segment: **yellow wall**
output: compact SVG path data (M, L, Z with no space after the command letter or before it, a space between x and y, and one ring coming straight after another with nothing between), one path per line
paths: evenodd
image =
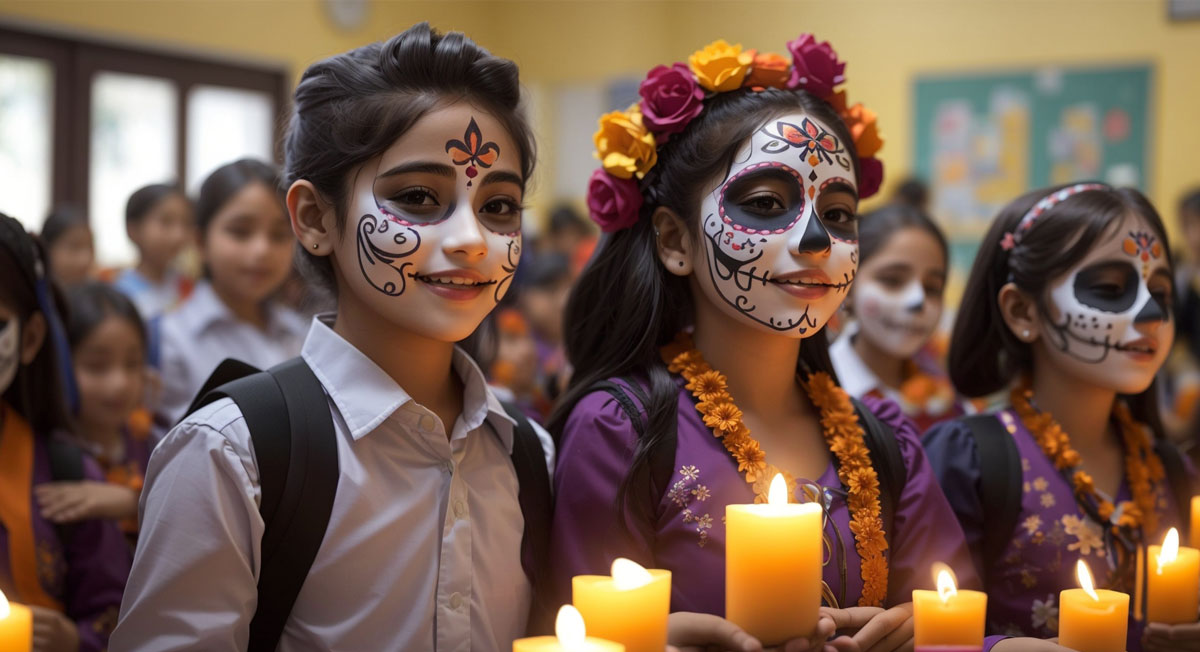
M888 142L882 154L894 180L908 168L911 154L911 84L914 74L936 71L1024 68L1049 64L1080 64L1149 61L1155 65L1148 190L1166 216L1173 216L1175 202L1185 189L1200 183L1200 21L1171 23L1163 0L828 0L816 2L794 0L639 2L505 1L373 2L366 26L348 33L331 27L318 0L167 1L6 0L0 7L0 15L150 43L170 44L286 64L294 76L318 58L398 31L423 18L443 29L461 29L497 53L517 60L526 83L536 88L566 82L644 74L652 65L682 59L694 49L719 36L758 49L782 50L786 41L807 30L832 42L847 65L849 95L877 111Z

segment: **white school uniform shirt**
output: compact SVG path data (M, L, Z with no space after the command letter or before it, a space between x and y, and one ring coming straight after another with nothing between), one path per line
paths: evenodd
M889 398L898 394L883 384L875 374L861 358L853 346L853 338L859 330L857 322L849 322L835 341L829 346L829 354L840 385L849 395L860 399L873 390L877 389Z
M332 316L317 317L301 352L326 391L336 435L340 478L326 534L284 630L278 650L506 651L525 630L532 592L520 562L523 519L518 500L518 481L510 458L515 426L469 356L456 348L452 364L464 386L463 411L448 433L438 416L417 403L380 368L331 329ZM260 484L249 432L237 405L224 398L185 418L155 449L148 468L140 508L141 529L135 560L110 648L114 650L244 650L256 604L263 522L259 512ZM554 451L548 434L535 425L552 468Z
M294 357L299 353L309 326L308 321L294 311L279 305L269 305L266 328L262 329L238 319L218 297L208 282L197 284L193 293L177 310L167 313L161 321L161 360L162 394L156 410L161 416L160 422L174 423L180 419L210 375L225 358L234 358L262 369L269 368Z

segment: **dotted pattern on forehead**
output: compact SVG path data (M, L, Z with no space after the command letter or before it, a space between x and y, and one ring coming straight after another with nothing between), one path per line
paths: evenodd
M804 214L807 207L808 199L802 196L800 209L797 214L787 226L772 230L761 230L745 227L736 223L726 215L724 201L726 189L737 179L754 171L766 168L779 168L791 174L803 188L805 183L799 172L784 163L776 162L763 162L746 167L728 180L722 188L718 201L718 211L722 220L736 231L757 235L780 234L784 233L796 225Z

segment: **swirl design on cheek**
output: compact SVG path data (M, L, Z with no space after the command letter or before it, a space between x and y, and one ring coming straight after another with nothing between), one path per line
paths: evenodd
M412 266L413 262L404 262L403 259L412 255L420 248L421 240L419 233L413 227L388 220L382 220L370 213L361 216L356 232L358 257L360 269L364 277L371 286L385 295L394 297L402 295L406 289L406 270ZM390 240L389 246L385 247L377 243L377 239ZM395 233L389 238L378 238L388 234L395 225Z
M507 274L497 285L494 294L495 302L498 304L505 294L514 275L520 258L522 245L520 238L517 237L509 241L507 255L507 264L502 265L502 270Z

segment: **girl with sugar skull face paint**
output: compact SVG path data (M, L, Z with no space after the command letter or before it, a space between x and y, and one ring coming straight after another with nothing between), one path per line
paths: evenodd
M1189 471L1163 434L1153 382L1174 340L1172 265L1165 230L1157 212L1138 191L1086 183L1036 191L1014 201L1000 213L982 244L966 290L950 347L950 373L958 389L967 396L982 396L1008 388L1012 405L979 422L949 421L934 427L924 438L929 457L977 555L975 560L989 594L989 625L1045 638L1057 635L1056 607L1045 600L1072 582L1076 559L1087 561L1100 586L1135 593L1139 546L1161 542L1167 529L1183 524L1186 497L1193 493ZM1144 624L1131 613L1127 650L1190 649L1200 641L1200 627ZM994 427L1014 460L1008 482L981 489L982 465L1003 460L982 460L977 438L986 436L985 427ZM1010 493L1019 509L1007 510L1002 499L981 500L982 493L998 496Z
M954 564L961 585L976 584L961 532L925 461L916 432L893 403L872 398L859 407L836 385L824 328L856 282L858 256L857 201L877 190L881 172L874 114L832 90L843 81L843 66L830 46L805 35L789 44L792 62L776 54L751 54L720 40L695 53L683 64L655 68L641 85L638 105L603 116L595 140L603 168L592 175L588 201L592 216L608 234L567 303L566 346L575 375L549 425L560 436L550 560L552 580L564 601L573 575L603 573L616 556L672 571L672 609L739 621L735 604L726 609L724 506L764 501L773 476L781 474L793 501L819 502L825 515L825 556L821 592L796 614L810 619L788 649L820 649L837 628L862 649L887 650L911 648L911 589L928 584L930 558ZM765 645L784 644L779 632L761 634ZM866 410L882 422L864 428Z
M940 420L962 416L963 407L935 354L926 347L937 331L943 312L943 294L947 277L948 250L945 238L933 220L916 208L894 203L860 219L860 265L853 290L846 304L853 319L831 347L831 358L844 388L854 396L874 395L896 401L922 432Z

